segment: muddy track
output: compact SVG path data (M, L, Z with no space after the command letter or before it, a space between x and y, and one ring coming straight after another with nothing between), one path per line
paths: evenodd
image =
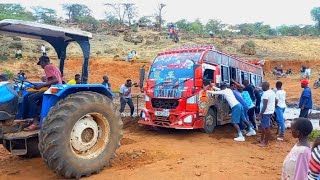
M166 179L170 177L174 179L232 179L238 177L237 179L279 179L283 160L294 143L289 131L287 137L284 142L279 142L273 141L270 147L266 148L262 148L258 147L256 141L257 137L249 137L245 143L237 143L233 142L234 133L232 128L229 124L218 128L214 133L210 135L202 133L196 130L185 131L179 130L161 129L158 131L152 131L140 126L136 123L137 119L126 118L124 121L124 137L122 141L122 145L117 152L117 156L110 167L105 169L101 172L88 178L93 180L116 179ZM61 179L50 171L40 158L28 159L24 159L12 156L2 147L0 149L0 179L40 179L42 180Z

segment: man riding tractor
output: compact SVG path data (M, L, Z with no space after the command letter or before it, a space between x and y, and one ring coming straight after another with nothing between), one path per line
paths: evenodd
M33 157L40 153L45 162L50 168L60 175L69 178L80 178L98 172L104 167L109 165L110 161L115 155L115 151L120 146L122 123L120 115L115 106L112 102L113 94L107 87L101 84L87 84L90 49L89 39L92 39L92 34L84 31L76 31L60 27L36 23L17 20L2 20L0 23L0 34L6 34L44 40L53 46L58 56L59 62L59 69L50 64L49 58L45 56L40 57L38 64L44 69L46 75L45 82L36 83L27 81L26 78L14 78L15 83L6 82L0 83L0 143L10 152L14 155L25 157ZM81 84L70 85L62 84L62 79L67 46L72 42L78 43L82 50L84 56L81 79ZM33 121L32 125L25 129L22 129L31 121Z

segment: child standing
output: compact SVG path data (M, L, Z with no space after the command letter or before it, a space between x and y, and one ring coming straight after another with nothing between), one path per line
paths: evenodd
M286 157L283 163L282 174L282 180L307 180L308 178L308 166L311 153L310 146L308 140L308 135L312 132L313 128L312 124L308 119L304 118L297 118L291 123L291 127L292 135L294 138L298 138L298 141L294 146Z

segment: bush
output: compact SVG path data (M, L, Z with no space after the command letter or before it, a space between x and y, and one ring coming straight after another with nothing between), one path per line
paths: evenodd
M20 42L16 41L17 42L12 42L9 46L9 48L14 49L20 48L20 50L23 46L24 45Z
M13 72L9 70L5 70L4 73L9 79L12 79L14 77L14 73Z
M8 60L8 56L7 56L3 54L1 55L0 56L0 61L7 61Z
M240 52L247 55L255 55L256 53L255 45L254 41L251 40L246 42L242 45L241 46Z
M21 39L22 38L18 37L15 36L11 38L15 41L21 41Z
M131 30L133 32L138 32L138 28L136 27L132 27Z

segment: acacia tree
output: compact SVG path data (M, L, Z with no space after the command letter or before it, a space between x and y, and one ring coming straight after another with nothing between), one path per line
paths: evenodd
M157 11L156 18L158 22L157 23L160 32L162 30L163 18L163 8L166 7L166 4L160 3L157 8Z
M38 6L32 8L34 12L34 17L35 15L36 20L42 23L51 24L55 24L57 20L57 15L55 10L54 9L46 8Z
M105 5L111 8L112 8L113 11L115 15L118 19L120 24L124 24L126 22L125 20L127 17L127 21L130 27L132 23L132 19L137 15L137 9L135 4L133 3L107 3L103 5ZM109 16L111 15L109 13L105 13Z
M311 15L313 20L317 22L318 31L320 34L320 7L314 7L311 11Z
M77 22L81 19L85 17L91 16L90 15L91 11L86 5L78 4L63 4L63 8L66 12L66 14L68 17L68 22Z
M120 24L124 24L124 20L126 13L125 9L123 7L122 3L108 3L104 4L104 5L112 8L115 14L118 19Z
M135 5L136 4L130 3L123 3L124 11L125 13L126 11L127 19L129 26L131 26L132 20L137 14L137 9Z

